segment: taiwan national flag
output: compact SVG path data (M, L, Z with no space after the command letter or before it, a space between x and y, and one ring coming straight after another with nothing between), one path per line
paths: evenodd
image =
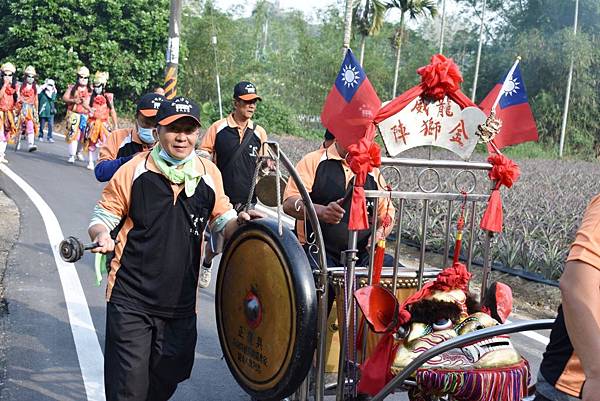
M333 133L339 143L346 148L351 144L356 143L363 137L369 126L373 124L373 120L379 110L381 103L375 91L362 68L353 55L352 51L348 49L336 80L326 99L321 116L322 125Z
M500 149L504 147L530 141L538 141L538 133L533 115L528 100L526 90L518 61L502 82L498 83L480 104L480 108L488 115L499 96L496 108L496 117L502 121L502 126L498 134L494 140L495 145Z

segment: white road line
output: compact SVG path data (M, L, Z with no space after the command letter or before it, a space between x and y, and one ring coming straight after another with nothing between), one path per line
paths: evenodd
M529 338L533 340L541 343L547 346L549 342L549 338L536 332L530 331L527 332L521 332L517 333L520 334ZM506 320L507 325L513 322L509 320Z
M52 210L39 194L26 182L5 165L0 164L0 170L24 191L34 204L41 215L44 222L63 290L71 328L88 401L105 401L103 374L103 356L93 323L87 302L74 264L65 262L59 257L58 246L64 237L58 221Z

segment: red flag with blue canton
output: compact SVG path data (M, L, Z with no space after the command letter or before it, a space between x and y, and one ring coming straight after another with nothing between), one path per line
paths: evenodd
M355 58L352 51L348 49L336 80L326 99L321 116L322 125L333 133L339 143L347 149L349 145L358 143L367 131L374 135L373 120L379 110L381 103L374 89L361 66Z
M496 85L479 106L488 116L499 94L502 93L495 111L496 117L502 121L502 126L499 133L495 136L494 143L498 149L508 146L530 141L538 141L538 133L535 121L529 104L526 90L519 64L517 64L512 74L508 73L504 80Z

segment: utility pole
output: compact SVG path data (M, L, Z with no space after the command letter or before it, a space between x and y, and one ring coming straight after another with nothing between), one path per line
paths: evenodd
M167 65L165 71L165 97L168 99L173 99L177 93L177 78L179 53L180 27L182 8L182 0L171 0L170 3L169 30L169 36L166 57Z
M444 42L445 21L446 7L446 0L442 0L442 7L441 26L440 39L439 50L439 54L443 54Z
M564 144L568 114L569 105L571 88L572 84L572 80L574 65L574 53L572 50L569 72L567 84L567 88L565 98L564 109L561 129L559 149L559 157L562 158L563 156ZM575 5L574 29L573 31L575 37L577 32L578 18L578 10L579 0L576 0Z
M473 84L471 96L471 101L475 101L476 92L480 62L482 47L483 38L484 24L484 19L486 8L486 0L483 0L479 35L478 52L477 50L476 64Z
M223 118L222 99L221 94L220 79L218 67L217 50L217 37L215 32L214 34L214 25L213 27L213 35L211 39L211 42L213 46L216 76L217 89L218 99L220 118L221 119Z

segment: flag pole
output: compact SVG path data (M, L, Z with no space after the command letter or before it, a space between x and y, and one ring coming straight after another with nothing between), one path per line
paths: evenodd
M568 114L573 72L574 64L574 52L572 52L566 91L563 115L561 129L559 149L559 158L563 158L564 141L565 137ZM574 36L576 36L578 21L578 10L579 0L576 0L575 8L574 27Z
M484 27L484 21L486 6L486 0L483 1L480 26L478 47L476 61L473 85L472 90L471 97L471 101L475 102L476 91L479 71L480 63L482 48L483 37Z
M506 87L507 82L511 79L516 68L522 57L518 56L515 62L509 71L504 81L495 101L491 109L491 112L495 113L496 107L499 103L500 99L504 93L503 89Z
M343 49L342 60L345 56L347 51L350 46L351 35L352 25L352 20L353 0L346 0L345 11L345 17L344 19L345 23L344 32L343 45Z

